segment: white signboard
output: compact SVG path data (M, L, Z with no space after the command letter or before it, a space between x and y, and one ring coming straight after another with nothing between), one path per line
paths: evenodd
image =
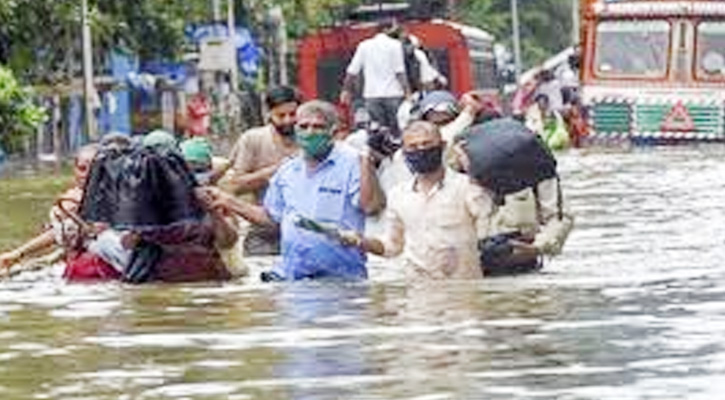
M233 41L228 38L209 38L200 43L200 56L199 69L209 71L229 71L236 68L236 53Z

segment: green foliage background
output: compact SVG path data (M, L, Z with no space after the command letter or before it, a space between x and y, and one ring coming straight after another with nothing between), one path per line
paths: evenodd
M10 151L16 150L20 146L22 138L26 135L33 133L36 127L45 120L46 116L44 110L33 103L33 97L29 88L21 86L14 76L11 70L0 66L0 147Z
M22 83L37 86L65 82L81 76L81 0L0 0L0 65L6 65ZM177 60L186 51L184 29L189 24L209 22L212 18L211 0L88 0L92 27L95 66L100 69L111 48L121 48L137 54L143 59ZM367 0L233 0L238 22L251 28L262 45L271 46L270 38L272 34L268 12L272 7L279 7L285 16L287 32L292 40L316 28L338 22L345 9L362 3ZM572 0L519 0L524 67L529 67L571 44L571 10ZM507 44L511 42L510 0L456 0L451 15L453 19L485 29ZM4 97L15 99L2 105L2 143L10 147L15 146L18 140L41 115L24 100L19 100L21 91ZM3 79L12 82L8 77L5 71ZM224 9L226 0L220 0ZM11 118L8 113L18 113Z
M35 83L57 81L80 75L80 6L81 0L0 0L0 63L8 65L22 80ZM110 47L122 47L139 54L144 59L177 59L184 52L184 27L192 23L203 23L212 19L211 0L89 0L96 61L102 60ZM525 64L530 66L571 43L571 0L519 0L523 56ZM266 11L278 5L286 16L288 34L294 39L321 25L330 25L338 18L344 5L352 7L365 1L360 0L235 0L239 22L249 26L259 35L264 36L267 22ZM492 32L503 42L510 43L510 0L459 0L454 2L453 18Z
M522 56L524 67L531 67L543 61L554 54L573 44L572 35L572 3L580 0L518 0ZM511 46L511 25L510 0L459 0L454 14L457 19L467 24L477 26L492 33L501 41Z

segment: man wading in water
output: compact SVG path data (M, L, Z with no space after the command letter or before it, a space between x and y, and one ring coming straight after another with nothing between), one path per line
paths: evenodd
M361 233L364 229L365 215L377 212L384 206L384 196L378 185L372 161L367 157L362 157L346 146L335 144L333 138L338 122L337 112L333 104L317 100L302 104L297 110L296 117L295 138L303 152L282 165L271 179L262 206L242 202L228 194L217 194L215 207L220 206L231 210L253 223L271 226L279 226L281 230L282 262L269 274L265 274L265 279L282 280L293 280L326 278L347 279L367 279L366 255L359 249L342 245L339 241L320 233L308 230L300 226L300 220L309 220L339 229Z
M294 137L295 113L300 103L300 99L293 87L281 86L270 89L265 96L269 122L266 126L250 129L242 134L231 151L230 159L232 163L231 179L228 184L221 186L236 195L252 192L256 204L261 204L270 179L284 161L296 154L299 149ZM279 255L279 230L275 227L260 225L252 225L244 241L244 251L246 255Z
M388 207L384 215L385 233L381 238L363 238L360 234L350 231L342 233L344 243L377 255L393 257L403 254L403 264L406 276L411 280L444 279L474 279L483 277L477 248L479 232L486 232L493 205L489 196L478 186L470 182L468 177L445 168L442 160L445 144L437 127L429 122L415 121L405 130L403 136L403 153L408 166L414 175L414 179L402 182L391 190L389 197Z

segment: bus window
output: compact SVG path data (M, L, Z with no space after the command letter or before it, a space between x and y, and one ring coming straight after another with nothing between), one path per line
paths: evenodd
M471 68L473 84L476 89L497 89L496 62L492 42L485 40L471 38L467 40L471 62Z
M495 60L490 57L474 57L472 59L472 69L474 85L476 89L497 89L497 80Z
M447 49L443 48L428 48L427 52L430 61L433 67L448 80L450 86L451 83L451 67L449 61L449 54Z
M711 79L721 79L725 78L725 23L721 22L703 22L698 25L697 32L697 64L696 68L698 78Z
M598 24L596 35L595 72L600 77L608 77L665 78L668 68L668 59L671 36L671 27L668 21L661 20L652 21L603 21Z

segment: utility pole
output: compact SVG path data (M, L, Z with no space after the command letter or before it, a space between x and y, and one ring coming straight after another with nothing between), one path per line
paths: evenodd
M517 83L520 77L522 69L521 51L520 36L519 24L518 5L518 0L511 0L512 28L513 40L514 52L515 70Z
M227 14L228 36L232 44L232 48L234 52L234 65L230 72L230 78L231 92L233 93L238 90L238 77L237 54L236 42L235 21L234 0L228 0Z
M214 23L221 21L221 7L220 0L212 0L212 4L213 20Z
M575 45L579 43L580 39L579 37L580 33L580 17L579 0L572 0L572 44Z
M275 41L277 53L279 69L279 83L285 85L289 83L289 77L287 65L287 55L289 51L288 46L288 41L286 31L286 22L281 6L274 6L269 12L270 18L274 21L275 31Z
M84 98L84 121L85 129L89 139L93 140L97 139L97 133L95 127L93 107L94 88L93 83L93 74L92 51L91 35L88 6L88 0L82 0L82 39Z

